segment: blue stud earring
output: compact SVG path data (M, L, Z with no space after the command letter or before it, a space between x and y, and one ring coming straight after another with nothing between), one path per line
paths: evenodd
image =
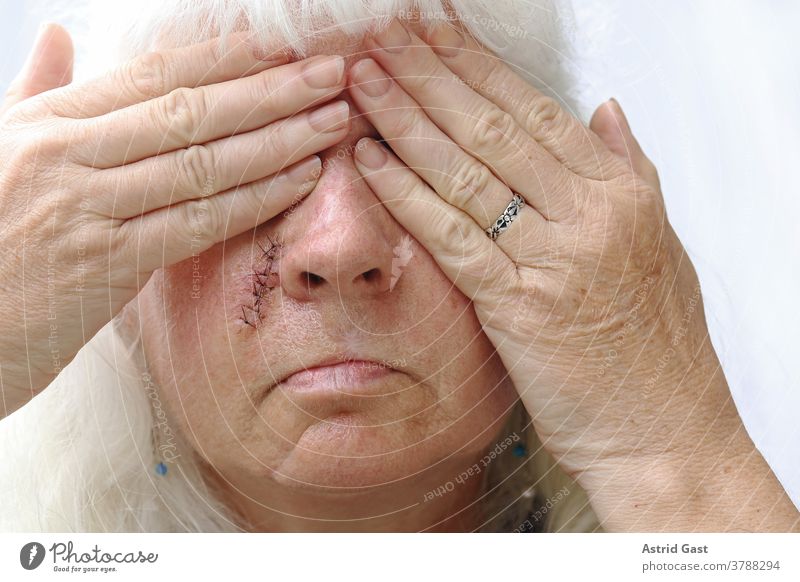
M159 462L156 466L155 471L156 469L156 473L162 476L166 474L167 472L167 467L163 462Z
M525 446L526 445L519 443L521 444L516 445L513 450L513 454L518 457L522 457L526 455L527 454L527 450Z

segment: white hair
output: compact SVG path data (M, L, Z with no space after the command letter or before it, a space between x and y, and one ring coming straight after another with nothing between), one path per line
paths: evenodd
M241 531L228 508L204 481L195 454L178 435L172 433L142 356L137 301L133 302L86 344L77 356L42 393L0 423L0 531L92 532ZM415 9L427 15L442 15L451 7L470 32L501 56L528 73L529 80L573 109L572 83L566 64L569 11L550 0L530 2L506 0L381 0L100 0L87 3L85 29L77 31L78 69L95 74L145 51L185 45L244 28L254 29L266 39L286 42L302 55L315 31L343 31L357 38L388 22L390 17ZM502 454L489 467L482 531L540 530L557 531L589 531L601 529L583 490L560 469L541 446L522 403L518 402L502 435L518 434L527 447L527 455ZM167 476L154 471L167 446L171 450Z

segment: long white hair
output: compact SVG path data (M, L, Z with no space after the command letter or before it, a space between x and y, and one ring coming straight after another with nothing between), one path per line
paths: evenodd
M49 387L15 413L0 422L0 531L92 532L242 531L231 512L202 478L198 460L179 435L168 431L169 423L143 359L137 305L135 300L89 341ZM428 25L451 8L472 34L499 55L522 70L533 83L575 112L574 87L568 68L569 10L549 0L450 0L302 0L92 0L79 9L84 26L73 32L78 50L77 71L93 75L145 51L186 45L247 27L258 32L264 40L283 41L302 55L308 50L308 40L318 31L343 31L357 38L387 23L391 17L415 9L430 17L421 20ZM600 530L584 491L559 468L541 446L522 404L518 402L502 435L518 435L525 447L524 454L499 454L483 477L490 493L486 495L482 531L542 530L553 531L583 531ZM165 450L169 446L171 461L164 476L155 470Z

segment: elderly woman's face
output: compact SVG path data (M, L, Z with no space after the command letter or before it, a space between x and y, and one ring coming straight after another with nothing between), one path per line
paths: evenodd
M317 186L301 203L256 229L221 243L197 257L157 272L141 295L145 349L150 367L173 417L202 458L233 483L274 481L295 485L361 486L379 484L420 474L443 459L458 462L491 444L514 399L514 389L505 378L505 369L481 329L469 302L445 276L428 253L396 222L362 180L351 159L355 142L375 131L354 109L351 133L339 146L321 153L323 171Z

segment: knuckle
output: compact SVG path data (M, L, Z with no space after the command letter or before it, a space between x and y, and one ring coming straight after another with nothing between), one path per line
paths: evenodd
M263 212L263 197L259 197L259 192L264 192L263 188L273 191L280 187L273 183L274 178L269 178L258 181L254 183L239 185L219 199L220 201L227 200L229 211L235 209L236 213L249 214L255 217L261 212Z
M181 214L179 218L182 230L187 234L192 245L199 244L204 247L217 241L219 235L224 225L224 218L219 205L205 199L187 201L179 205Z
M444 244L444 243L449 241L452 246L455 241L462 239L464 234L459 227L457 222L453 218L445 213L440 213L434 220L434 232L438 233L440 241Z
M453 179L452 203L456 206L463 209L474 208L480 194L486 191L490 183L491 177L491 172L484 164L470 160L459 166L454 174Z
M410 107L399 110L395 119L392 125L393 133L403 136L411 135L419 125L420 121L419 109Z
M431 232L435 233L439 240L436 241L437 248L458 248L464 242L465 234L458 220L451 214L444 212L439 212L432 220L433 223Z
M545 139L553 139L553 132L558 123L561 113L561 107L552 97L542 96L533 101L525 114L525 118L526 130L535 136Z
M148 99L163 94L166 84L167 67L165 58L162 53L156 52L149 52L133 60L127 69L127 73L131 86L139 95Z
M435 242L439 249L443 249L441 256L443 260L451 264L458 264L458 278L473 281L485 279L491 262L486 260L483 249L479 243L482 239L470 235L470 231L474 226L463 221L448 213L440 213L433 220L432 228L434 228L438 238Z
M482 150L493 150L499 148L505 143L513 138L515 126L515 122L512 116L508 113L498 108L492 108L477 117L473 132L474 132L473 139L477 147Z
M411 82L417 89L427 93L441 91L443 82L441 71L436 66L437 59L433 62L423 62L420 72L406 81Z
M163 100L162 111L167 137L184 144L193 142L198 127L205 116L205 107L202 97L202 93L188 88L179 88L170 92Z
M216 164L214 152L207 146L199 144L185 149L180 156L180 173L183 177L187 192L201 196L206 196L216 191L215 185L216 181Z
M267 147L267 151L275 153L278 156L283 156L288 157L296 153L297 146L292 146L291 136L299 132L295 132L295 121L287 123L280 123L273 129L269 131L266 141Z
M253 104L254 113L272 116L280 108L276 103L282 98L287 101L301 98L294 88L298 85L289 86L289 79L282 70L278 69L270 69L256 74L251 77L252 82L244 89L246 96ZM274 117L284 117L284 115Z
M499 91L504 91L503 87L507 86L507 80L503 79L503 76L498 69L498 62L494 59L483 58L479 56L476 61L474 70L470 74L471 81L474 91L482 90L491 95Z
M260 84L256 85L261 93L260 98L260 102L263 107L269 108L273 99L280 94L282 89L289 89L285 79L280 79L278 75L282 71L278 71L270 69L261 75Z

